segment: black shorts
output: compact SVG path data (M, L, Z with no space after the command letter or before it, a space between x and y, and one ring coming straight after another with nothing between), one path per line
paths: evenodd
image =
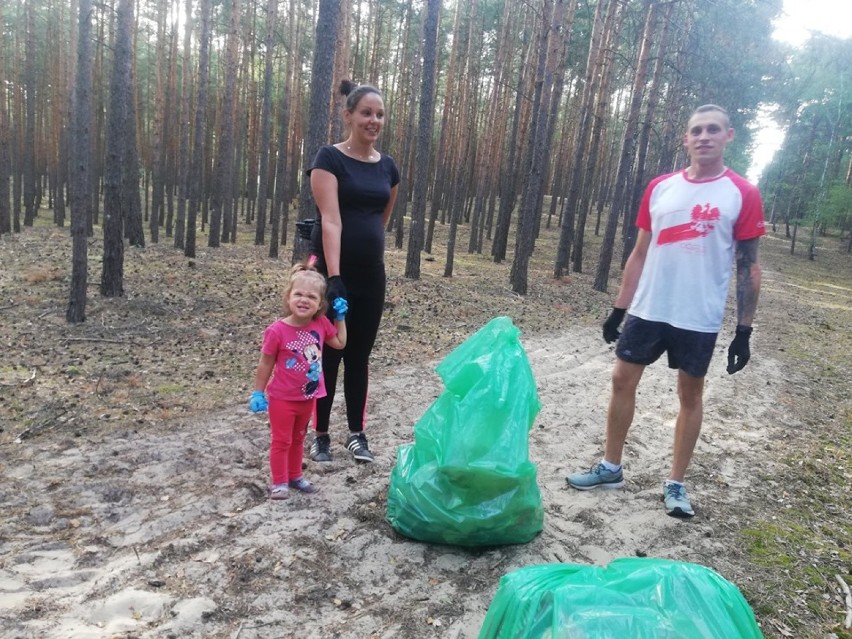
M621 335L617 343L616 352L617 357L625 362L646 365L653 363L666 351L668 358L668 367L675 369L679 369L694 377L705 377L713 354L718 334L693 331L676 328L666 323L649 321L634 316L628 315Z

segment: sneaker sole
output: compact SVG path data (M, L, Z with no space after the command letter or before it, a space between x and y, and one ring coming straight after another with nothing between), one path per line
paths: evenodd
M309 489L304 489L293 486L290 487L290 491L291 490L298 492L302 494L315 494L319 489L312 485Z
M366 463L370 463L374 462L374 457L372 456L366 456L352 453L355 460L361 462Z
M577 485L567 480L566 480L569 486L575 489L583 491L587 491L601 488L602 489L619 489L623 487L625 483L623 480L619 482L597 484L586 486Z
M329 463L333 461L331 457L329 455L327 459L318 459L312 455L311 460L316 463Z
M695 516L695 510L686 511L679 507L675 507L674 509L670 510L664 506L665 511L667 515L673 517L677 518L686 519L691 518ZM665 495L661 496L661 501L665 502Z
M672 517L684 519L692 518L695 514L694 511L690 512L684 511L678 507L670 511L666 510L666 514Z

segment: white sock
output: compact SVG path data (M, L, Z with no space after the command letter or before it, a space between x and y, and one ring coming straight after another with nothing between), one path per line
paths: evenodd
M601 462L608 471L614 473L619 471L623 467L619 464L614 464L607 461L606 459L602 459Z
M673 485L677 485L683 487L684 483L669 479L667 479L665 483L666 486Z

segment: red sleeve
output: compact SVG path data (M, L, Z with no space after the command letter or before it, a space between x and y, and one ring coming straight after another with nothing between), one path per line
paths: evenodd
M659 183L674 174L666 174L657 177L650 182L646 188L642 198L637 216L636 223L637 227L648 232L652 232L652 226L650 212L650 201L654 189Z
M734 240L747 240L765 235L764 215L761 196L758 188L741 178L734 181L740 190L743 198L741 211L734 228Z
M276 356L280 348L282 336L282 332L278 327L278 321L268 327L264 332L263 341L261 349L262 353L267 355Z

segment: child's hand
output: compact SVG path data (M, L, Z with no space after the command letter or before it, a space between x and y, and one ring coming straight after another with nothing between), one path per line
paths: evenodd
M344 320L345 316L348 311L348 302L345 298L339 297L333 300L332 307L335 312L334 320Z
M249 409L254 413L267 411L268 407L268 401L263 391L253 391L248 404Z

